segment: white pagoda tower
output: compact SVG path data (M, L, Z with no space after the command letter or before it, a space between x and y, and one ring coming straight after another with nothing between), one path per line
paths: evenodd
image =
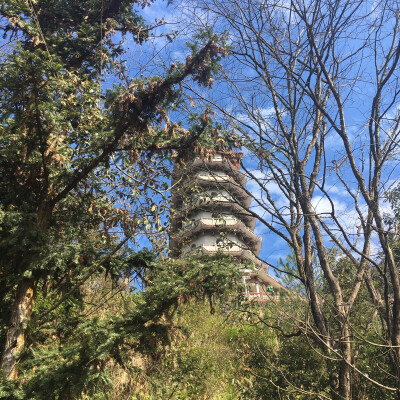
M261 249L261 238L255 235L254 230L256 219L249 211L251 197L244 189L247 179L246 175L240 170L241 153L230 151L220 151L203 159L199 156L195 157L183 168L174 168L173 177L172 204L175 214L171 219L170 242L170 254L175 258L191 252L200 251L206 254L215 254L219 252L233 256L237 261L242 273L246 295L252 300L263 301L279 298L280 291L285 288L268 274L268 268L257 258ZM256 270L240 267L243 260L248 260L255 266Z

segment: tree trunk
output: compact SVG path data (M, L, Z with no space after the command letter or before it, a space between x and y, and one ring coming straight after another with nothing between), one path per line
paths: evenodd
M343 325L340 342L341 354L343 358L340 364L339 379L339 395L341 400L351 400L352 387L351 382L352 366L352 355L350 337L350 330L346 322L344 322Z
M5 344L3 353L1 357L0 369L3 369L6 375L9 380L15 379L18 375L18 371L16 366L18 353L23 349L26 339L26 321L30 320L34 303L35 293L37 283L37 279L33 274L30 278L24 276L18 285L14 302L11 311L11 316L9 321ZM49 227L54 204L44 201L38 206L37 221L37 226L41 232L45 232ZM19 265L14 267L22 274L28 269ZM25 254L24 257L29 259L29 256Z
M24 348L26 337L26 320L30 320L34 302L34 296L36 285L36 279L32 277L30 278L23 278L18 286L15 300L11 311L10 324L6 337L6 341L0 364L1 369L3 369L6 375L9 380L14 379L19 375L16 367L17 359L17 354Z

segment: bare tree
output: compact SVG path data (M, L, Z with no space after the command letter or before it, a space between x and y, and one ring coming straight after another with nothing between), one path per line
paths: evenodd
M362 377L400 397L400 277L392 247L397 238L385 224L382 197L398 173L393 156L398 150L400 118L398 112L400 39L399 34L400 2L320 1L203 0L196 11L199 21L227 34L232 46L232 54L222 73L223 79L215 84L214 98L206 97L197 91L198 97L211 102L223 118L236 128L240 140L252 155L243 165L252 179L259 219L271 233L285 242L295 255L298 278L304 285L316 329L312 335L327 356L338 359L338 380L332 373L331 392L333 398L352 399L354 377ZM376 342L387 352L392 368L393 385L375 381L357 367L352 322L354 306L363 287L367 287L376 311L372 317L379 318L385 338L375 337ZM351 261L355 269L351 284L344 284L329 251L333 246ZM321 294L316 281L317 270L322 272L331 300Z

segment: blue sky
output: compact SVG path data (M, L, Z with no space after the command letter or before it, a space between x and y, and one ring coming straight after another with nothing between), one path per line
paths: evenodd
M176 2L167 7L167 2L158 0L151 6L144 9L142 13L150 24L164 18L166 24L156 30L156 36L143 47L127 42L128 56L128 65L132 76L136 76L161 73L171 62L184 60L189 51L184 43L196 29L213 20L207 13L191 12L181 3ZM274 119L271 98L261 86L254 71L236 63L230 57L223 61L223 69L237 79L236 93L226 81L217 81L212 90L195 87L185 87L192 94L199 112L209 101L219 105L220 109L214 108L216 112L215 118L221 120L228 126L233 122L246 128L251 138L251 129L255 127L256 121L252 120L238 102L239 95L253 106L261 123L255 132L260 131L264 134L274 125ZM365 148L367 123L374 91L374 72L371 66L372 56L371 49L365 49L362 55L362 62L355 67L349 67L348 76L343 76L342 90L347 93L345 115L348 134L353 147L358 153L358 162L368 154ZM327 171L324 188L329 194L337 212L338 218L348 234L355 242L359 221L350 195L335 173L335 165L344 159L343 145L335 133L331 132L326 137L325 146L326 150L325 159ZM285 258L289 251L287 243L258 222L255 232L263 238L263 245L260 257L271 264L276 264L280 258ZM365 2L365 10L370 6L373 11L369 17L354 25L349 34L352 40L344 42L340 53L344 57L352 52L374 28L371 22L374 17L374 2ZM331 212L331 204L322 191L315 190L313 205L316 213L327 216L324 220L327 224L331 223L327 214ZM381 194L390 189L396 181L397 159L389 161L383 175ZM260 169L257 161L245 151L244 163L258 178L268 180L270 172ZM266 186L274 200L280 207L287 208L287 200L275 182L270 180ZM341 172L344 180L352 191L356 193L355 180L347 166ZM265 195L255 182L249 180L248 189L256 198L263 201ZM384 30L380 44L384 47L390 38L390 24ZM165 34L175 30L179 32L179 38L170 43ZM253 209L266 219L270 218L264 210L253 202ZM386 123L382 122L383 131L387 128L386 135L390 135L390 112ZM372 252L376 257L380 249L375 238L372 242ZM215 24L215 29L232 34L226 26ZM382 209L384 213L390 214L390 205L384 202ZM392 119L397 118L397 106L392 106ZM357 69L357 84L350 85ZM362 214L366 208L365 204L361 199L360 208ZM178 116L185 122L186 115L182 114ZM248 78L254 78L253 83L248 84ZM366 163L365 177L368 173L368 163ZM286 15L287 11L282 11L282 16ZM232 44L236 39L232 35ZM362 239L357 245L362 245ZM229 118L227 113L234 117Z

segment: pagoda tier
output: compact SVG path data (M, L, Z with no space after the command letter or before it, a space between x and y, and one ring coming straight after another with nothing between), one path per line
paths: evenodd
M254 230L256 222L256 218L247 210L244 207L237 203L221 201L214 201L210 202L200 202L195 205L187 206L182 208L179 214L179 218L176 219L176 222L180 222L182 227L182 222L192 218L196 215L198 211L210 212L218 216L221 215L233 215L242 221L249 229Z
M256 220L254 216L240 203L226 196L223 192L219 192L218 195L213 196L212 200L203 195L189 201L187 204L182 206L175 211L176 214L172 222L175 225L172 225L174 230L178 230L182 228L184 222L189 219L192 219L195 214L199 211L210 212L216 215L233 215L239 219L250 229L254 229Z
M218 248L211 246L204 245L195 249L200 250L205 254L214 254L220 251L224 254L228 255L233 256L239 260L246 261L250 261L254 265L258 267L262 267L262 262L256 257L254 255L251 251L242 249Z
M211 158L201 159L200 157L196 157L193 161L188 164L188 166L183 169L174 169L174 178L177 179L185 174L193 174L199 171L207 171L211 173L216 171L225 172L228 176L233 177L235 181L239 183L243 187L245 187L247 181L247 177L244 173L240 171L238 161L232 161L220 154L216 154Z
M189 175L189 170L186 177L181 175L180 180L174 180L181 188L172 192L172 201L176 207L185 202L185 198L189 192L191 194L198 193L209 194L216 190L226 192L228 196L233 198L245 207L249 207L251 200L251 196L246 191L241 183L229 175L225 172L217 171L212 172L203 170L201 170ZM185 184L180 185L179 181Z
M211 233L215 232L217 226L219 232L233 233L236 236L244 243L247 249L251 250L254 254L258 255L261 248L261 238L257 237L252 230L247 227L242 221L232 215L226 215L216 218L201 211L197 216L197 218L193 218L186 222L183 229L175 235L170 238L170 242L175 244L187 242L189 240L194 239L203 234Z

